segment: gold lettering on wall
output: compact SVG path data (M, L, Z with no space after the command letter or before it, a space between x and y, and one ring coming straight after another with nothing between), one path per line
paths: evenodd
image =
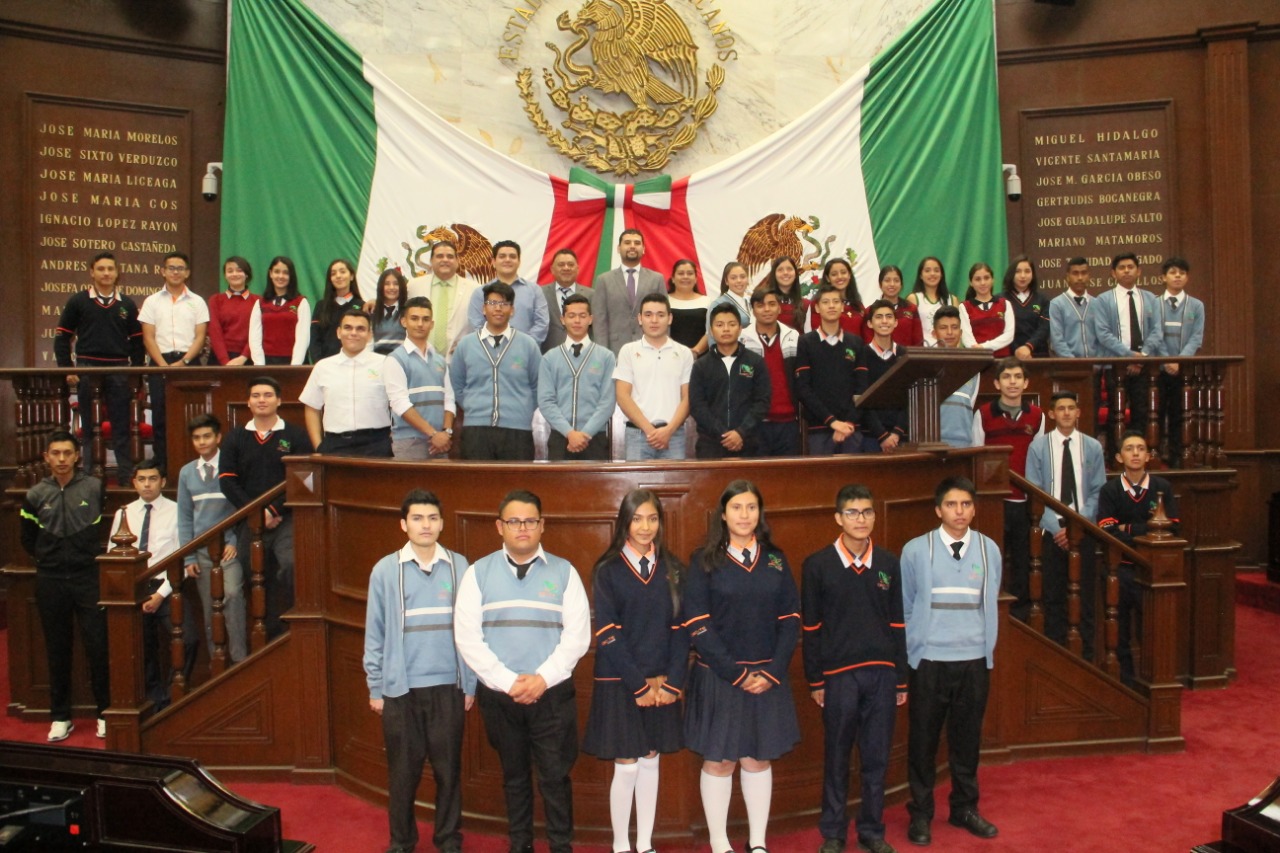
M27 285L32 295L31 334L34 364L53 364L53 333L67 297L89 286L89 260L99 252L113 252L120 270L119 290L139 304L160 285L159 256L166 252L186 250L190 240L191 159L189 118L185 111L51 96L30 96L27 155L29 175L33 175L27 229L32 247Z

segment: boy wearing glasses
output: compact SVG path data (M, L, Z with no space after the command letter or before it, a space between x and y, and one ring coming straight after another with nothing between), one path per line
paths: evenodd
M449 377L457 402L466 414L461 437L461 455L463 459L534 461L532 422L537 403L537 392L542 350L535 339L511 326L516 295L512 286L495 280L482 288L482 305L485 322L477 331L461 338L451 363Z
M824 729L824 785L819 829L824 839L818 853L842 853L848 834L847 804L850 758L855 742L859 750L862 790L856 828L859 848L877 853L892 853L894 848L884 840L884 784L897 707L907 701L906 641L898 557L872 542L875 519L872 493L865 485L844 485L837 495L834 519L841 532L835 542L805 559L802 571L803 662L813 701L822 709Z
M539 496L524 490L512 490L501 500L495 525L504 547L472 564L461 579L454 606L455 642L464 662L478 675L477 698L489 742L498 753L503 772L511 852L533 851L533 810L532 771L536 769L551 853L567 853L572 849L573 819L570 771L577 757L577 713L572 671L589 646L591 633L588 599L577 571L567 560L544 552L540 543L544 527Z

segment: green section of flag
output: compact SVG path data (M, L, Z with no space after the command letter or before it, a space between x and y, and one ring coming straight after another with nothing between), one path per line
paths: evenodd
M993 266L998 283L1008 257L995 56L994 14L991 0L939 0L873 62L866 84L861 127L862 162L868 203L879 263L901 265L909 291L920 259L932 254L944 260L950 292L963 297L970 265L981 260Z
M377 139L372 90L363 77L361 57L299 0L236 0L232 3L226 112L221 239L222 256L242 255L255 266L254 290L267 287L267 264L274 255L287 255L296 262L301 291L314 303L322 293L327 265L339 256L358 262L373 178Z

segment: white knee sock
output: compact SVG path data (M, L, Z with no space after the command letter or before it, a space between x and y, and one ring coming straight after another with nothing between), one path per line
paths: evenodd
M652 848L652 832L654 827L659 783L659 756L643 757L638 760L638 773L635 784L636 823L637 827L636 850L642 853Z
M610 790L610 813L613 836L612 850L626 853L630 852L629 831L632 802L636 786L638 767L636 763L624 764L615 763L613 777Z
M727 834L727 819L732 790L732 776L716 777L703 770L700 779L701 794L708 830L711 853L722 853L731 849Z
M764 847L766 843L766 835L771 803L772 787L772 766L760 772L750 772L741 769L740 780L749 823L749 841L748 848Z

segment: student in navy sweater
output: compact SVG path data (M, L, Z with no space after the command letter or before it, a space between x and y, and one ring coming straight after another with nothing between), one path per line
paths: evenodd
M998 627L998 601L1002 563L996 542L971 528L976 512L976 487L963 476L944 479L935 490L935 509L942 526L908 542L900 555L909 677L908 779L910 788L908 840L917 845L930 845L939 738L946 727L952 782L949 823L983 839L997 836L998 829L979 814L977 775L982 729Z
M658 799L659 753L677 752L681 747L681 713L679 703L688 669L688 638L678 619L682 567L663 543L663 512L660 500L651 490L630 491L620 505L612 541L593 569L593 627L597 643L593 693L582 750L614 763L610 805L614 852L630 853L629 830L633 797L636 805L636 851L652 851L652 836Z
M795 385L797 396L803 404L808 428L808 455L817 456L859 453L861 440L857 430L857 413L853 400L856 387L856 363L860 350L866 346L861 337L842 330L840 320L845 305L842 293L832 285L822 285L816 297L820 326L800 337L796 352Z
M898 345L893 337L898 322L894 306L887 300L878 300L868 307L866 317L873 334L872 339L859 353L856 365L855 387L857 396L861 396L895 364L899 353ZM861 408L863 448L866 452L894 453L907 437L908 418L905 409Z
M415 488L402 501L400 526L409 539L402 548L383 557L373 568L369 579L363 663L368 684L370 709L381 717L388 767L388 805L391 845L387 853L412 853L419 838L413 806L424 763L429 759L436 787L434 846L440 853L459 853L462 848L461 817L461 762L464 714L474 703L476 675L461 662L453 638L453 607L459 580L468 560L439 544L443 521L440 499L430 492Z
M685 744L703 757L700 786L712 853L732 850L727 836L727 815L732 792L732 774L739 760L742 764L741 785L749 823L749 851L764 851L772 788L771 761L789 752L801 738L787 673L799 634L799 596L793 574L783 553L771 543L762 495L754 484L744 479L730 482L719 499L719 515L710 527L706 545L693 554L686 582L683 606L684 622L696 652L686 701Z
M1121 450L1115 456L1123 467L1122 475L1108 479L1099 492L1097 508L1099 526L1130 546L1136 536L1146 535L1149 520L1156 509L1158 497L1163 497L1165 514L1176 525L1179 520L1178 508L1171 484L1167 480L1150 475L1147 470L1151 455L1144 436L1137 431L1129 431L1122 437ZM1135 677L1131 646L1134 632L1141 638L1142 624L1141 589L1137 583L1134 564L1123 558L1118 568L1120 584L1117 653L1122 681L1133 686Z
M893 847L884 840L884 783L895 721L895 706L906 704L907 671L901 579L897 557L871 541L876 519L872 493L865 485L845 485L837 494L835 520L842 533L833 544L807 557L802 568L803 659L811 697L822 710L824 730L824 784L819 828L824 840L818 853L842 853L848 836L847 806L851 750L858 744L861 776L861 804L856 825L859 848L877 853L893 853Z
M739 341L742 329L737 308L728 302L722 302L710 308L710 326L715 346L707 356L694 363L689 384L690 413L697 424L696 457L701 458L743 457L756 455L758 444L757 430L769 410L772 387L763 357Z

